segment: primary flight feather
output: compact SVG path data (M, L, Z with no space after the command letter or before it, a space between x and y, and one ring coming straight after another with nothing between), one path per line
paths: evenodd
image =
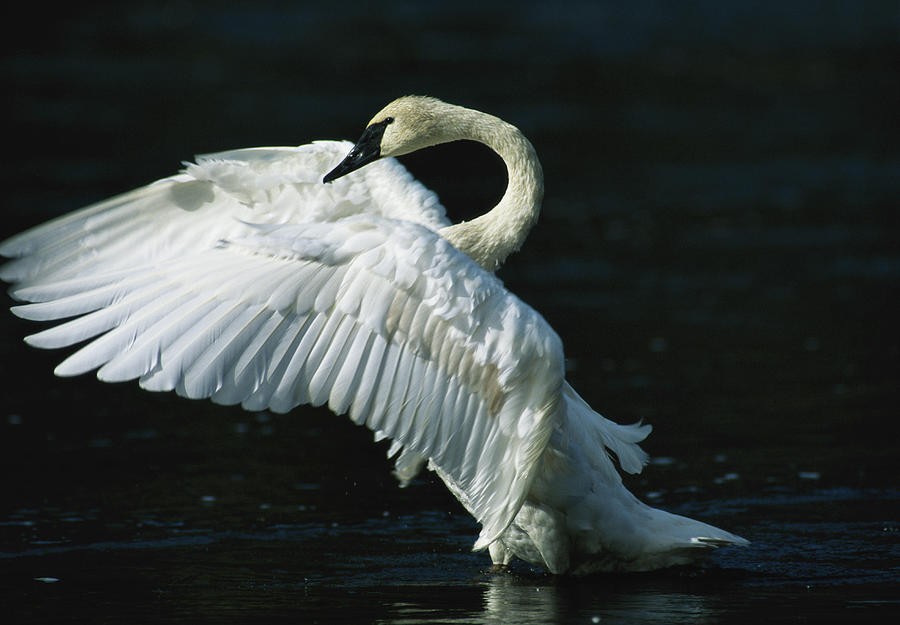
M617 425L594 412L564 380L562 343L543 318L505 289L492 272L521 245L539 213L543 190L543 174L533 147L515 127L489 115L430 98L409 96L394 101L374 117L357 143L322 141L294 148L253 148L203 156L177 175L44 224L0 243L0 254L12 258L0 271L21 304L12 310L21 317L42 321L71 319L25 339L38 348L58 348L88 341L56 368L57 375L78 375L95 369L104 382L137 379L143 388L284 413L302 404L324 405L391 440L399 477L406 482L427 463L483 527L474 548L488 548L495 565L506 565L515 556L558 573L651 569L694 561L718 546L747 542L721 529L646 506L625 489L609 453L626 472L639 473L647 458L638 445L649 432L649 425ZM437 199L391 158L433 145L463 139L484 142L502 157L509 171L508 189L496 207L470 222L449 224Z

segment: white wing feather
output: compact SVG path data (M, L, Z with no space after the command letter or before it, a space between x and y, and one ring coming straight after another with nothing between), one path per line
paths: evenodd
M0 254L17 258L0 269L2 278L18 284L13 297L33 303L14 308L19 316L41 320L76 318L28 338L32 345L52 349L90 340L56 368L59 375L76 375L99 367L98 378L109 381L136 379L148 390L175 390L183 396L282 412L302 404L325 405L394 440L398 476L407 481L426 458L484 528L475 548L484 548L505 530L520 508L534 478L536 464L558 419L563 372L560 341L540 316L504 289L501 283L434 232L447 223L435 197L388 159L325 186L320 176L349 150L349 144L323 142L301 147L245 150L205 157L179 175L50 222L0 244Z

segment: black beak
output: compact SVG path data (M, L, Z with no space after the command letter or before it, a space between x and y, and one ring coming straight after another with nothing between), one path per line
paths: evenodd
M385 121L376 123L367 127L360 138L345 158L331 171L323 178L323 182L327 183L354 171L378 159L381 155L381 141L385 128L393 119L388 117Z

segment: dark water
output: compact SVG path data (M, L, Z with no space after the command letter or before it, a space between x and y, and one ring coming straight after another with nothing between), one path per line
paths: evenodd
M193 154L248 145L296 144L319 138L355 138L372 113L400 93L428 93L499 114L520 126L535 142L548 178L545 210L536 232L502 272L508 286L543 313L566 341L571 381L595 407L621 422L644 418L656 427L646 446L656 461L628 485L653 504L719 524L754 541L748 549L719 551L706 567L642 575L556 579L522 565L509 575L486 576L487 556L469 553L477 528L442 486L427 474L405 491L395 487L383 445L373 445L368 433L322 411L302 410L283 416L252 414L81 378L60 381L50 373L62 356L29 350L20 340L34 325L0 314L3 394L0 428L0 600L4 622L590 623L887 622L900 616L900 465L897 455L900 263L898 204L900 197L900 10L896 2L478 3L200 3L79 3L52 9L35 3L3 21L4 167L3 235L170 173ZM485 149L458 144L406 159L458 218L489 205L502 193L503 169Z

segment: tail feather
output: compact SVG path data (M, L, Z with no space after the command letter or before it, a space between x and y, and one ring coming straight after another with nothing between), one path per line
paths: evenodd
M749 544L743 538L705 523L647 506L626 489L610 456L614 455L623 471L638 474L647 463L648 456L639 446L652 429L646 424L619 425L598 414L566 383L563 390L566 412L566 436L557 442L559 453L568 459L569 468L548 475L533 494L536 499L564 511L571 547L572 573L579 574L607 571L645 571L697 562L720 547Z
M588 440L606 448L615 455L622 470L630 474L640 473L649 460L649 455L638 445L652 432L652 426L641 422L625 425L619 424L607 419L592 409L569 384L564 383L563 394L566 406L568 427L582 427Z
M749 545L749 540L708 524L647 506L622 489L618 492L608 492L602 501L599 497L583 504L592 508L593 526L591 530L578 535L578 552L580 556L574 564L572 573L579 574L602 572L627 571L637 572L693 564L703 560L720 547ZM617 505L616 511L610 514L609 505ZM589 512L581 509L582 515Z

